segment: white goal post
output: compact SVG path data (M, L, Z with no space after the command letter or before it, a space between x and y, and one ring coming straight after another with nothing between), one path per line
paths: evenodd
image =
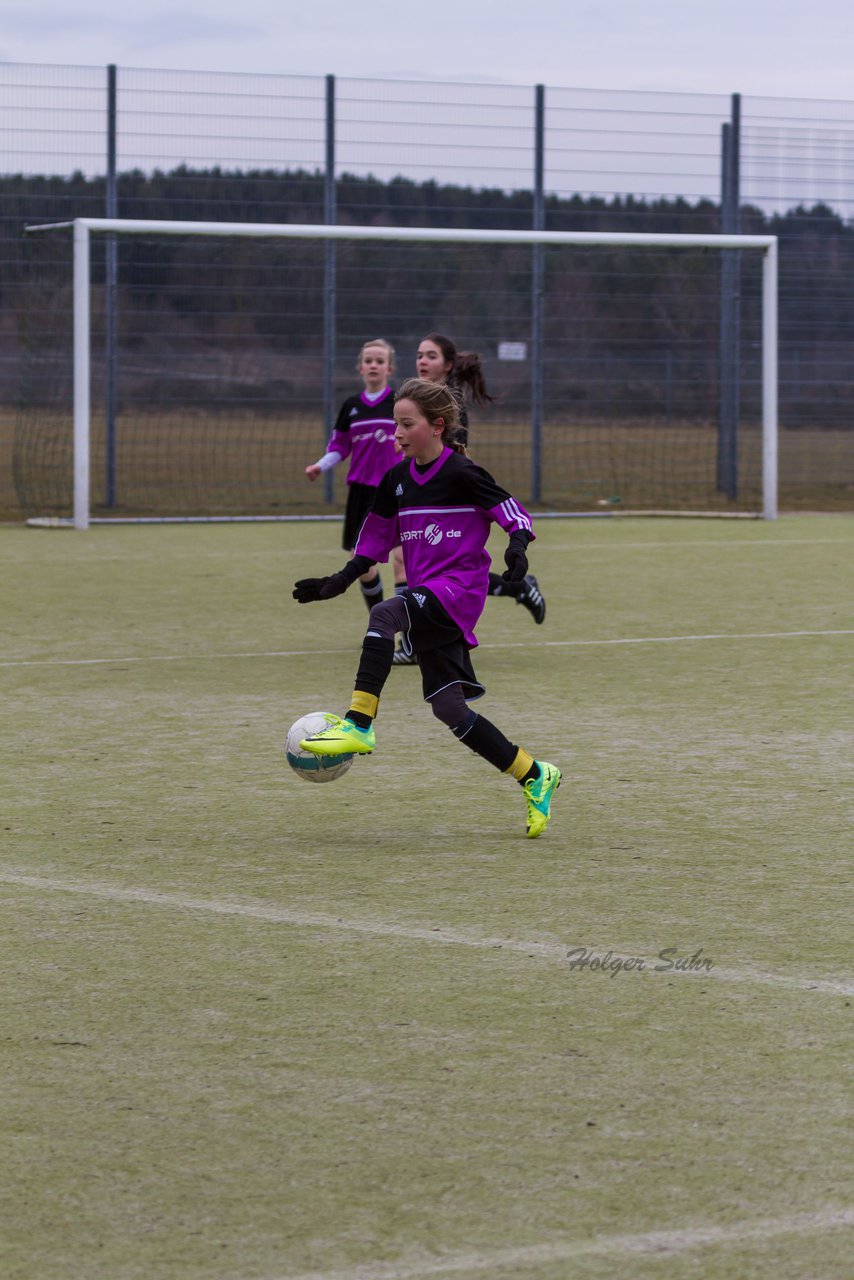
M762 415L762 515L767 519L777 518L778 369L777 364L778 237L767 235L636 233L515 230L439 229L404 227L346 226L318 224L268 224L97 218L79 218L72 221L26 227L29 234L73 227L74 444L73 527L85 531L90 521L90 239L93 234L270 238L323 240L448 242L516 245L678 248L706 248L716 250L758 250L762 252L761 391Z

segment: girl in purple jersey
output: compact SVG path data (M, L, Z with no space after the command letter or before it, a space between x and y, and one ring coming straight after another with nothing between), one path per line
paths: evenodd
M479 355L470 351L459 352L450 337L433 331L420 342L416 357L416 369L419 378L434 382L446 382L460 404L460 421L459 438L464 446L468 441L468 420L465 404L470 401L481 407L494 400L488 390ZM519 582L508 583L500 574L489 573L489 596L512 598L525 607L538 625L543 623L546 611L545 599L533 574L528 574Z
M527 836L538 837L549 822L551 798L562 780L560 770L510 741L501 730L466 705L486 691L475 675L469 652L478 644L474 630L487 597L490 559L485 547L493 521L509 533L504 581L520 582L529 568L525 549L534 537L529 514L487 472L469 459L457 438L460 407L447 385L409 378L399 390L395 404L396 436L404 458L384 476L356 544L354 557L339 574L295 582L294 598L300 603L329 599L344 592L352 582L401 544L409 585L401 595L372 607L347 717L329 716L327 728L300 744L317 755L368 754L375 748L374 722L382 689L392 667L395 632L406 631L421 670L424 697L436 717L448 725L455 736L498 769L513 776L523 787L527 805Z
M469 351L459 352L451 339L442 333L432 332L423 339L419 345L415 360L417 376L426 381L447 383L459 403L460 421L457 438L464 447L468 442L468 424L467 403L472 402L481 407L493 402L494 398L488 391L479 353Z
M341 406L326 452L317 462L305 467L305 475L312 482L346 458L350 458L347 480L348 495L344 521L342 544L345 550L352 552L361 527L373 501L377 486L384 475L399 459L394 442L395 424L393 414L394 391L390 383L395 351L384 339L368 341L362 346L356 366L364 384L363 391L346 399ZM383 599L383 588L378 570L374 567L361 577L360 586L368 609ZM405 586L402 556L397 548L393 555L393 569L396 591Z

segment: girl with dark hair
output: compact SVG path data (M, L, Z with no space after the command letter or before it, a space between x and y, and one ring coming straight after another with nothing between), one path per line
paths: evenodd
M530 839L541 835L549 821L551 798L562 781L557 766L535 758L466 705L486 692L473 670L470 653L477 644L474 629L486 601L490 558L485 548L493 521L509 534L503 581L520 582L529 568L525 549L534 536L529 515L514 498L468 457L458 437L459 411L457 399L445 384L410 378L402 384L395 403L396 437L403 458L382 480L357 542L354 558L336 575L296 581L293 596L300 603L329 599L343 593L352 582L401 544L409 585L402 594L372 607L347 717L328 716L327 728L303 741L300 746L316 755L371 754L376 744L373 724L382 690L392 667L396 632L406 632L421 670L423 693L435 716L450 728L455 737L495 767L517 779L524 791L527 809L526 834Z
M421 340L416 357L416 368L419 378L434 382L445 382L457 398L460 409L460 423L459 437L464 446L468 441L468 419L465 406L468 401L480 406L493 402L494 398L488 391L479 354L473 351L458 352L453 341L445 335L434 331ZM513 598L527 609L538 625L545 621L546 603L536 578L529 574L519 583L507 583L500 575L491 573L489 579L489 595ZM396 662L405 662L405 657L396 657Z
M466 446L468 437L468 417L465 402L470 401L481 407L495 399L488 391L479 354L475 352L458 352L452 340L445 335L435 332L427 335L420 343L416 357L416 370L419 378L434 382L445 382L457 397L460 410L460 426L458 433L462 444Z

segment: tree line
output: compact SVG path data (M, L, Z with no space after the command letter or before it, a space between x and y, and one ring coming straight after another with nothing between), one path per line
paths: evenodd
M545 252L544 342L562 396L580 385L582 363L590 380L606 382L618 368L642 380L644 366L655 367L656 396L675 386L690 399L691 385L707 388L715 378L720 302L720 257L716 252L671 249L643 255L623 248L591 251L575 249ZM265 377L262 351L304 353L315 371L323 327L324 245L308 241L201 241L185 238L156 243L128 238L120 243L120 339L125 348L154 351L177 336L198 354L218 341ZM531 252L529 247L338 242L335 307L341 347L381 332L406 343L435 326L493 350L501 339L524 339L530 330ZM849 284L854 251L854 228L826 204L766 214L752 205L741 208L742 232L780 238L780 343L797 386L783 386L782 397L834 397L848 405L847 375L854 332L854 293ZM75 173L68 176L0 175L0 315L12 350L35 321L34 281L44 307L52 284L51 323L61 329L70 282L68 240L36 249L22 234L24 225L104 215L106 179ZM180 167L170 171L126 172L118 178L118 210L123 217L175 220L322 223L325 191L323 174L303 171L234 171ZM521 229L531 226L532 193L427 182L343 175L335 185L339 224ZM721 210L713 201L548 196L545 221L549 230L718 232ZM758 254L742 256L742 313L747 352L755 347L759 310ZM104 249L93 254L97 309L104 277Z

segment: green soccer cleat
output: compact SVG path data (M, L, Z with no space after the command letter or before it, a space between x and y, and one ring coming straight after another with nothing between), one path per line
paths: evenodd
M536 761L540 768L540 776L525 783L524 788L527 804L527 825L526 834L528 838L537 838L545 829L550 819L550 805L553 794L561 784L562 775L558 767L543 761Z
M348 754L370 754L375 748L375 735L372 723L366 730L361 728L348 718L342 719L329 715L327 728L300 742L301 748L319 756L338 756Z

